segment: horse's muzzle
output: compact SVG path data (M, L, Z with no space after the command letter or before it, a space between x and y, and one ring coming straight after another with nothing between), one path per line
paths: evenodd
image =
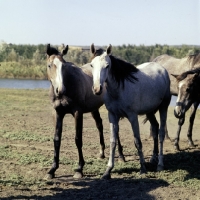
M184 116L184 112L182 110L180 106L176 106L174 110L174 114L176 118L182 118Z
M65 92L65 88L63 87L61 88L56 88L55 93L57 97L61 97L64 93Z
M100 87L94 87L93 85L92 90L95 95L101 95L102 91L102 86L100 84Z

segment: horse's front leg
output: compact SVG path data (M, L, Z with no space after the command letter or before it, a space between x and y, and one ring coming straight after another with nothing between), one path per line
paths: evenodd
M175 139L174 140L174 146L175 150L180 151L179 142L180 136L181 128L184 123L185 119L185 114L183 117L179 119L178 124L178 128Z
M61 141L62 133L63 120L64 116L63 114L60 114L55 111L54 116L55 123L55 127L54 144L54 157L52 167L48 173L48 178L52 179L53 178L55 177L55 172L59 167L59 157Z
M94 110L96 111L91 112L93 118L94 118L96 125L97 128L99 132L100 142L101 147L100 148L100 153L99 158L103 159L104 157L105 159L104 149L105 151L105 145L104 141L103 128L102 120L100 116L100 114L98 110Z
M192 133L194 121L196 113L197 107L198 109L199 101L195 102L194 102L192 107L191 108L191 113L189 123L190 121L187 135L188 139L189 147L195 147L195 146L192 139Z
M118 136L119 128L118 121L119 123L119 117L115 117L117 116L113 113L110 112L108 113L110 125L110 154L108 163L107 168L104 174L103 173L102 179L110 179L111 177L110 173L114 166L114 158L116 146L116 140Z
M75 113L73 115L75 119L75 129L76 133L75 138L75 142L78 150L79 160L78 167L79 168L75 169L75 173L73 177L79 179L83 177L83 167L85 164L84 157L83 159L82 146L82 137L83 121L83 113L79 111L75 111Z

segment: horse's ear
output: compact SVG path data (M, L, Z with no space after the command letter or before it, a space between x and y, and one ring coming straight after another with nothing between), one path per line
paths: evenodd
M67 46L63 49L62 49L61 53L63 56L67 54L68 50L68 45L65 45Z
M58 55L58 50L50 46L50 44L47 44L46 52L48 56L54 55L52 54Z
M47 44L46 53L49 57L50 55L51 49L50 44Z
M95 53L95 49L94 44L93 42L90 47L90 51L93 55Z
M106 50L106 52L109 56L111 53L112 49L112 45L110 43Z
M179 75L171 74L173 77L177 78L178 76Z

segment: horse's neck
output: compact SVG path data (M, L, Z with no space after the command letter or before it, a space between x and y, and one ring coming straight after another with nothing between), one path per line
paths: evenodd
M121 84L118 86L118 83L113 79L111 74L110 74L107 79L105 83L106 83L106 85L107 95L111 97L112 98L116 98L118 97L120 92L119 91L121 88L122 87Z
M67 84L65 85L71 84L69 85L74 84L76 84L78 80L79 79L83 78L81 76L80 70L81 71L78 67L76 67L73 65L66 65L63 73L63 79L66 84L67 81Z

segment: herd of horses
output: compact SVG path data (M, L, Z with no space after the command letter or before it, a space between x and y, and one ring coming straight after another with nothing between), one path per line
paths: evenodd
M48 44L46 49L47 59L47 70L48 78L51 83L50 90L50 97L54 110L55 129L54 140L54 157L52 166L48 173L48 178L55 178L55 172L59 167L59 155L61 143L63 121L65 114L72 114L75 120L75 141L78 151L79 160L77 169L75 171L74 178L83 178L83 168L85 163L82 151L82 142L83 114L90 112L95 121L99 133L100 141L100 158L105 158L104 152L105 148L102 120L100 116L99 109L104 103L108 111L108 115L110 126L110 154L107 168L102 178L107 179L111 179L111 171L114 166L114 158L116 145L118 145L119 158L124 161L123 151L118 134L119 130L119 119L125 117L130 121L133 132L134 141L140 160L140 173L146 173L145 162L142 150L142 144L139 130L138 115L146 115L146 120L150 121L150 134L152 135L154 144L152 156L150 162L157 165L157 171L164 170L163 153L163 146L164 138L168 136L167 125L167 111L172 95L178 96L174 111L174 115L179 119L178 124L178 128L174 143L175 149L180 150L179 143L180 131L185 119L185 113L191 107L191 113L189 126L187 135L189 146L195 147L192 138L192 130L195 117L196 111L200 102L200 92L199 88L200 82L200 70L199 66L200 60L200 54L196 54L185 57L181 59L175 58L168 55L163 55L159 56L152 61L142 64L137 67L112 55L112 47L110 44L105 51L102 49L96 49L93 43L89 49L93 55L90 63L78 67L72 63L64 60L63 56L67 54L68 50L68 46L63 46L63 50L59 51ZM159 110L160 118L159 124L154 114Z

